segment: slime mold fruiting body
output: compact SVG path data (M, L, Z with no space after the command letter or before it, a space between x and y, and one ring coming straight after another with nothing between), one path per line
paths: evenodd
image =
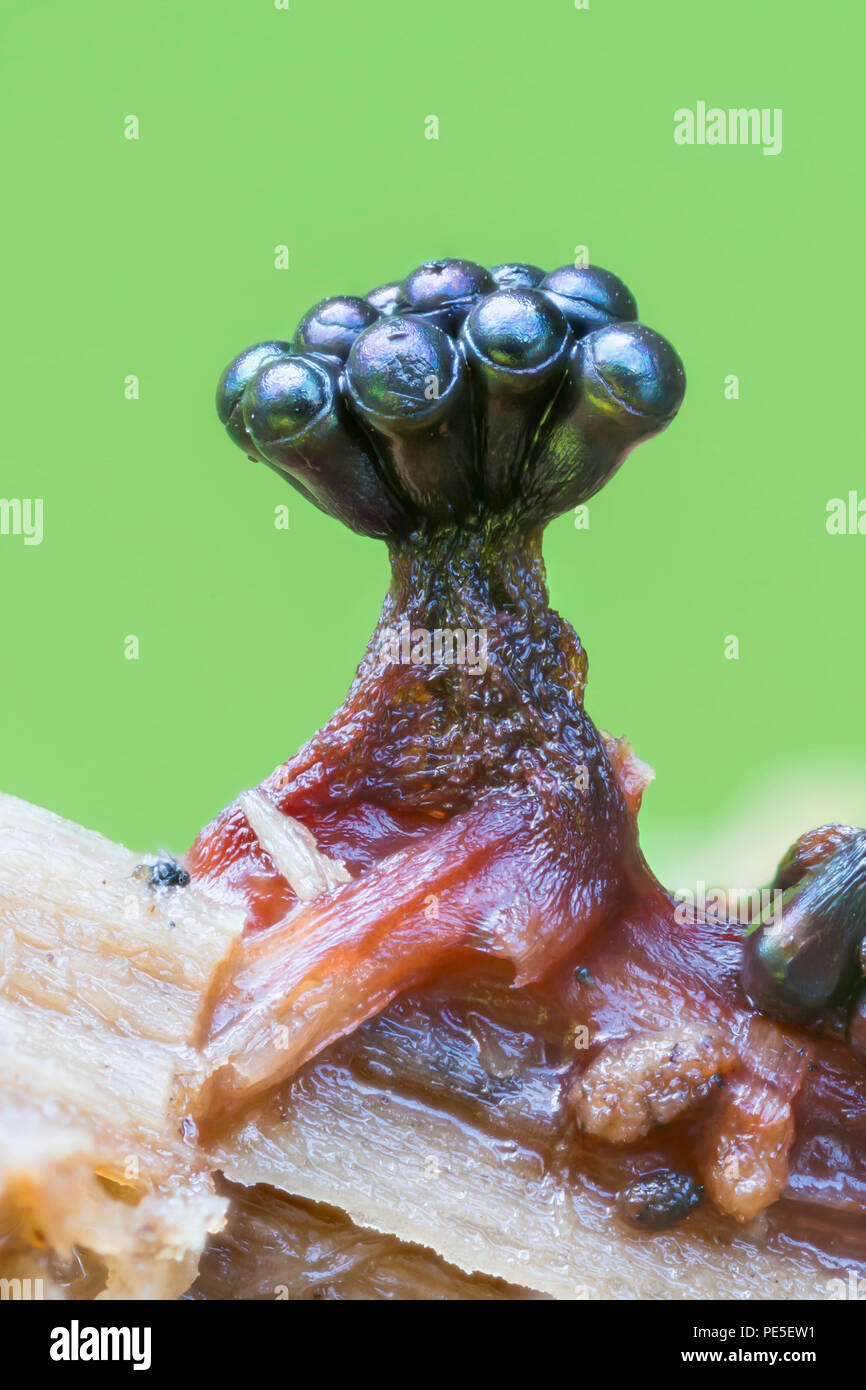
M272 812L311 833L320 852L344 867L344 879L302 902L240 800L201 833L187 860L192 873L240 895L249 914L245 955L211 1021L211 1044L225 1059L209 1098L218 1110L251 1100L342 1039L360 1066L386 1064L431 1094L438 1083L399 1053L395 1029L408 1009L433 1054L458 1056L469 998L491 1026L533 1037L550 1063L551 1101L533 1116L534 1134L603 1172L648 1226L689 1217L704 1186L718 1211L744 1222L777 1199L793 1175L810 1202L821 1203L829 1144L842 1165L848 1210L866 1216L866 1074L851 1052L862 1033L862 1002L852 1008L851 1049L840 1034L840 1012L860 977L855 953L866 929L859 897L859 861L826 880L825 854L856 854L847 838L830 839L804 876L824 873L825 889L795 889L828 927L836 953L816 1004L773 1009L764 974L779 967L767 924L748 948L747 995L740 978L748 924L684 916L647 868L638 845L637 816L647 771L624 742L598 732L582 707L587 663L577 634L549 607L540 545L545 523L596 494L634 448L673 420L685 392L683 368L670 343L637 321L636 301L619 278L593 267L482 266L438 260L365 296L325 299L304 316L294 338L250 347L228 366L218 389L219 418L250 458L264 461L321 510L388 545L393 576L380 619L344 704L319 734L259 788ZM830 947L800 914L798 930L783 935L789 994L802 995L801 949L825 958ZM464 1066L463 1101L495 1126L508 1110L508 1088L471 1080L471 1058ZM485 660L474 668L461 659L456 634L484 634ZM609 1118L610 1109L636 1117L626 1140ZM577 1020L591 1039L583 1054L573 1051ZM846 913L837 908L853 882L858 892ZM275 1019L285 1031L278 1049L271 1038Z

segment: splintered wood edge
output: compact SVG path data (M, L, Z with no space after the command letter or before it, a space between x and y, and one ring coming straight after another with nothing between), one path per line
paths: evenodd
M3 1268L41 1275L40 1248L68 1257L76 1246L90 1251L105 1270L105 1297L174 1298L192 1282L207 1236L223 1226L228 1202L215 1193L208 1156L197 1143L189 1116L192 1095L202 1081L202 1059L195 1045L211 992L244 928L244 910L193 886L152 889L137 855L95 833L12 797L0 796L0 1201L23 1239L31 1233L32 1247L4 1250ZM47 1277L49 1296L61 1296Z

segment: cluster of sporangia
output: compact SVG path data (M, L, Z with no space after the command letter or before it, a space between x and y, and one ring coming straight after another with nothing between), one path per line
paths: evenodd
M685 386L682 364L670 344L637 321L637 303L621 279L595 266L567 266L548 274L526 263L485 267L459 259L425 262L404 279L373 290L365 297L341 296L324 299L303 317L291 342L269 340L234 358L219 381L218 413L233 439L254 459L263 459L319 507L362 534L394 539L425 529L506 513L528 525L539 524L581 503L602 487L634 445L663 428L678 410Z

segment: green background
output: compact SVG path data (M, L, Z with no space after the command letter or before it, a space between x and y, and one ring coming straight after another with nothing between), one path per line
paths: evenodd
M591 507L588 533L565 516L550 527L546 546L553 601L575 624L590 654L589 710L599 724L628 736L659 773L641 817L649 857L672 882L766 873L794 833L821 819L866 817L862 591L866 536L828 536L825 503L866 484L857 402L862 389L862 327L853 293L862 281L862 19L852 7L735 0L709 8L687 0L594 0L581 12L568 0L417 4L339 0L223 0L78 6L3 0L4 247L2 496L44 498L44 544L1 536L2 787L141 848L183 848L219 807L290 754L341 702L387 583L386 551L320 515L227 443L213 413L213 388L224 363L249 342L290 335L303 310L324 294L365 291L437 255L562 265L580 244L633 287L644 319L676 343L690 378L684 409L670 432L638 451ZM676 147L672 113L695 103L783 108L784 151L774 159L753 147ZM274 529L274 506L290 504L290 530ZM290 270L274 269L274 246L290 246ZM740 400L724 399L726 374L740 376ZM123 398L128 373L140 377L140 400ZM723 659L727 635L739 636L740 660ZM426 115L439 116L440 140L424 139ZM140 660L124 659L126 635L139 636ZM123 138L128 114L140 118L140 140Z

